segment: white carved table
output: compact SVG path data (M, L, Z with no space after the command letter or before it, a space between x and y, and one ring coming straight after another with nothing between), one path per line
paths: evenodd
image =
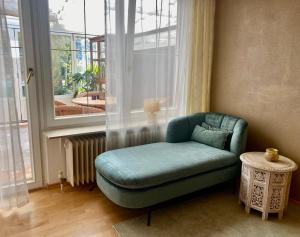
M242 162L242 170L240 188L239 200L245 204L245 209L247 213L250 213L250 209L252 208L262 212L262 218L263 220L267 219L269 213L278 213L279 220L282 218L284 210L287 208L292 172L297 169L296 163L280 154L278 162L270 162L264 159L264 152L249 152L241 155L240 158Z

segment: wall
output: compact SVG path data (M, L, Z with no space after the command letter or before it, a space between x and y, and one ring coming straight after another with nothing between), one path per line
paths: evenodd
M249 123L248 150L263 150L267 147L279 147L280 153L294 159L300 166L300 0L217 0L216 11L214 53L211 106L212 111L223 112L244 117ZM300 201L300 174L298 170L294 175L292 186L292 197Z

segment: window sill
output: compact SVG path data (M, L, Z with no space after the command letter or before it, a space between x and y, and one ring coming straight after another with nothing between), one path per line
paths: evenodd
M106 130L106 124L102 122L102 125L86 126L78 124L79 125L75 124L79 127L63 128L56 128L42 131L45 138L52 139L65 137L72 136L83 135L99 133L104 133ZM134 114L136 120L134 120L130 123L128 121L127 128L147 127L149 126L166 124L169 122L165 120L163 115L169 110L163 109L159 115L158 113L157 120L155 123L148 122L145 113L142 111L133 111L132 114ZM115 126L111 126L110 129L112 130L116 130L120 129L119 125L116 124ZM174 110L174 109L170 109L169 112L175 111ZM104 117L106 116L102 115L101 119L106 118ZM114 117L112 116L111 120L114 120ZM100 118L98 121L99 122Z
M49 130L44 131L43 133L46 138L51 139L60 138L64 137L80 135L93 134L98 133L105 132L106 126L104 125L100 125L96 126L88 126L84 127L68 128L59 129Z

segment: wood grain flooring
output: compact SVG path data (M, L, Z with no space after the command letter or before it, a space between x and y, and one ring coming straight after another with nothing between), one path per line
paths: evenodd
M0 237L8 237L12 236L16 237L39 236L37 237L48 236L54 237L61 236L67 237L70 236L74 237L81 236L98 236L113 237L117 236L111 225L143 214L146 210L132 210L123 208L116 205L110 201L102 194L100 190L96 187L91 191L89 191L90 186L85 186L78 188L73 188L68 185L62 193L57 185L52 187L30 192L30 203L26 204L24 207L7 212L0 211Z

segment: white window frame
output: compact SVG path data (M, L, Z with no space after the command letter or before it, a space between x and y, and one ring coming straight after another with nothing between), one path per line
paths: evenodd
M41 71L42 77L42 82L39 88L43 97L40 101L40 106L43 116L44 129L52 129L64 127L76 127L80 126L101 125L105 125L106 119L105 113L97 114L85 114L75 115L56 117L55 114L54 101L52 76L51 55L50 33L49 18L49 11L48 0L30 0L35 6L38 22L36 23L37 29L34 33L36 39L39 39L39 57L37 57L41 59L39 63ZM144 113L144 111L133 111L134 114L140 113ZM142 37L143 34L147 35L150 32L145 32L139 33ZM176 29L177 25L170 27Z
M54 104L53 85L52 77L51 54L50 34L49 17L49 11L48 0L32 0L37 9L38 29L34 32L39 40L40 47L39 52L41 60L40 65L43 79L41 84L42 90L43 98L40 102L41 104L40 106L43 110L45 128L48 129L63 127L85 126L105 124L106 118L105 113L101 114L84 114L72 116L56 117L55 114Z
M27 96L29 107L29 109L27 105L27 112L29 128L30 149L32 153L33 163L32 169L33 175L33 179L28 180L28 189L34 189L39 188L43 186L42 160L41 159L42 151L41 153L40 130L40 121L39 110L38 95L37 91L38 85L39 75L35 69L34 71L34 75L30 82L27 86ZM19 18L20 20L23 43L24 57L25 61L26 71L30 68L36 69L37 64L35 58L35 50L33 42L34 42L32 22L33 10L32 12L30 1L25 1L19 0L18 4L19 8Z

